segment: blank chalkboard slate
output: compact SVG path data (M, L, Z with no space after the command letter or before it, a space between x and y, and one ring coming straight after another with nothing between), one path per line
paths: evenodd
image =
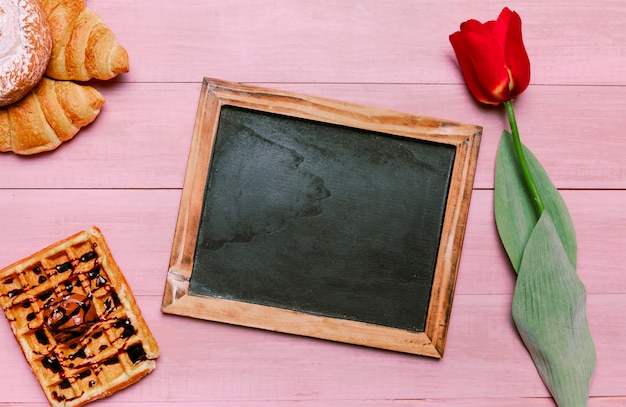
M435 357L442 357L471 192L481 128L280 91L215 80L204 79L163 302L164 312Z

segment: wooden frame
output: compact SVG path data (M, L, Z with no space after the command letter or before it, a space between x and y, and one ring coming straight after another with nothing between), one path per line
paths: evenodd
M309 96L205 78L202 88L187 171L182 196L162 305L163 312L173 314L372 347L438 358L443 356L454 291L472 190L482 127L417 116ZM424 327L418 331L344 318L340 316L306 312L301 309L249 302L225 296L197 295L190 290L205 194L214 152L215 139L218 132L221 111L226 105L255 112L263 112L382 134L396 138L417 140L454 149L438 245Z

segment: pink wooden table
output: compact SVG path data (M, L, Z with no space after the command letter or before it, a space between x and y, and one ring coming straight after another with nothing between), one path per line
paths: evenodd
M87 4L107 22L131 56L131 72L112 82L93 84L106 96L106 105L95 123L53 153L30 158L0 155L0 266L5 266L94 223L101 228L162 350L154 372L139 383L96 404L118 406L379 406L554 406L514 328L510 315L514 277L497 238L492 214L493 168L497 143L506 121L502 110L479 107L467 93L447 39L463 19L493 20L505 4L521 14L533 71L531 86L516 104L523 139L542 162L569 205L579 237L579 272L588 290L588 314L598 356L590 406L626 406L626 186L626 113L626 3L617 0L581 1L467 1L281 0L89 0ZM445 356L437 360L161 314L160 307L201 82L205 76L271 87L485 126ZM43 406L47 404L4 318L0 322L0 406Z

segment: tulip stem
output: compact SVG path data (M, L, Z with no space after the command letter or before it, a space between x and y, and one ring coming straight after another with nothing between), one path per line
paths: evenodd
M545 207L533 177L531 173L526 159L523 150L515 115L512 101L504 101L511 129L511 133L513 137L514 147L517 158L519 164L522 177L531 196L538 217L541 215Z

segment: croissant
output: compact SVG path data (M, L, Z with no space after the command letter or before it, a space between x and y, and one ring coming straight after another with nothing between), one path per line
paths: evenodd
M92 79L107 80L129 71L128 53L118 42L113 33L97 14L86 7L85 0L41 0L41 4L49 22L53 42L51 58L45 74L53 79L85 81Z
M102 95L94 87L80 85L70 81L57 81L44 77L35 88L19 101L6 107L0 108L0 152L11 151L17 154L28 155L55 149L64 141L71 139L80 129L95 120L104 102Z

